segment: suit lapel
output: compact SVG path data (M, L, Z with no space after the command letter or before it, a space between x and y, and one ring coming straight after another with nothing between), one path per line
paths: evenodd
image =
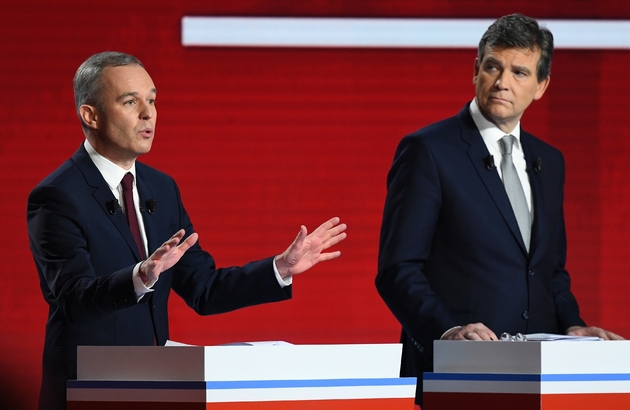
M462 126L462 138L469 146L467 153L472 164L497 207L503 219L511 231L514 238L520 245L523 252L527 255L527 250L523 240L510 202L502 182L496 169L488 169L486 165L486 159L490 154L471 116L467 105L458 115Z
M546 209L545 193L543 189L542 172L542 167L539 169L536 168L536 161L542 159L534 150L532 142L532 136L524 132L521 132L521 142L525 156L527 167L527 172L531 188L532 199L534 215L533 220L530 250L530 254L534 257L537 249L541 248L540 243L546 236L545 227L548 226L545 219L547 214Z
M142 164L136 162L137 183L136 184L140 200L140 208L147 209L147 202L149 199L156 198L143 170ZM147 244L149 255L153 253L158 246L157 243L157 228L155 224L155 214L152 214L145 210L141 212L147 239Z
M137 260L141 260L138 250L125 217L121 209L116 209L114 213L110 212L107 205L110 201L115 201L115 198L106 182L96 166L89 157L89 155L82 144L75 154L73 155L72 159L84 176L87 184L93 190L92 195L95 201L94 206L99 207L124 239L134 254Z

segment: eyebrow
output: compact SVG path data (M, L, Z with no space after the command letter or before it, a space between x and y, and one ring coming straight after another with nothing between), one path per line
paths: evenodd
M138 96L138 92L134 91L130 91L132 92L128 92L124 93L118 97L117 96L116 101L119 101L131 96L136 97ZM156 94L156 88L152 88L151 91L151 93Z
M490 63L493 64L503 67L503 64L498 60L492 57L487 57L487 58L484 62L484 64ZM519 65L514 65L516 66L512 66L512 69L515 69L519 71L525 72L529 74L533 73L532 72L528 67Z

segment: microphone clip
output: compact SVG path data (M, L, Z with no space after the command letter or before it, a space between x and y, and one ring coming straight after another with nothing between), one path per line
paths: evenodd
M145 208L141 208L140 210L143 211L147 211L150 215L154 214L157 207L157 199L153 198L149 199L150 200L145 201Z
M490 171L497 168L495 164L493 155L488 155L488 156L483 158L484 164L485 164L485 168Z
M122 208L119 203L116 199L108 201L106 204L105 204L108 211L111 215L115 215L116 214L118 210L122 210Z
M540 158L536 158L534 161L534 171L535 173L539 173L541 171L542 167L542 159Z

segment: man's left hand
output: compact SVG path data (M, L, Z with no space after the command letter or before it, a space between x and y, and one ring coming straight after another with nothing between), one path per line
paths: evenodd
M308 236L306 226L301 226L299 233L293 243L280 255L276 256L275 261L279 274L283 279L290 276L302 273L309 269L320 262L337 258L341 255L340 251L326 253L322 252L346 238L346 224L340 224L340 218L334 217L321 225Z
M598 327L591 326L587 327L577 326L571 326L567 331L567 335L574 336L592 336L599 337L605 340L625 340L624 338L612 332L603 329Z

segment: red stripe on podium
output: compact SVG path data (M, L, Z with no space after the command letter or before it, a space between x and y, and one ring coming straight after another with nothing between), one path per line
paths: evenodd
M466 403L466 410L487 410L496 406L501 406L510 410L582 410L605 409L630 409L630 393L607 393L595 394L591 393L569 394L521 394L499 393L432 393L426 392L424 396L423 410L440 410L453 408L454 403Z
M541 395L537 394L488 393L445 393L425 392L423 396L423 403L422 410L440 410L449 409L457 407L462 403L466 403L464 407L468 410L487 410L496 406L507 406L505 410L531 410L540 409Z
M580 394L547 394L542 396L542 410L582 410L605 409L630 409L630 393L610 393L602 394L582 393Z

